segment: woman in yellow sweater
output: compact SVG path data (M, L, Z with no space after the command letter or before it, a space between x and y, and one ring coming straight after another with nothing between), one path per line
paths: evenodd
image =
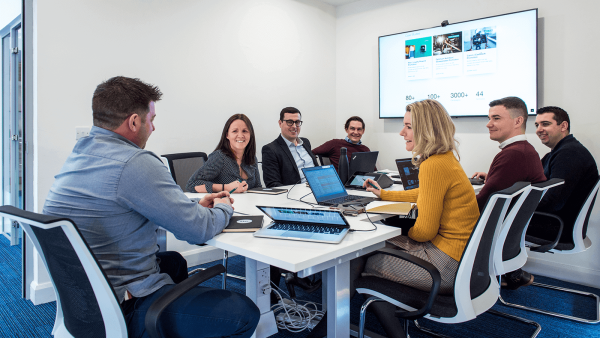
M431 263L440 271L442 281L439 293L448 294L452 292L459 261L479 215L475 194L466 174L455 156L457 152L457 143L454 138L455 127L447 112L439 102L432 100L424 100L408 105L401 134L406 142L406 149L413 154L412 163L419 167L419 188L407 191L392 191L378 190L365 183L365 188L384 200L408 202L416 202L419 212L417 220L406 236L402 235L388 240L388 247L405 251ZM363 275L373 275L391 280L423 290L429 290L431 286L431 279L428 273L405 261L387 255L375 254L367 259ZM373 185L378 184L370 180Z
M439 293L452 294L454 281L459 261L479 215L479 210L474 191L465 172L454 155L457 150L454 124L445 109L439 102L432 100L424 100L408 105L404 121L404 127L400 133L406 141L406 149L413 153L413 163L419 167L419 188L408 191L383 191L375 181L369 180L363 184L365 188L385 200L411 202L417 202L419 216L407 236L399 236L391 239L385 244L388 248L401 250L432 263L440 272L442 281ZM362 275L369 275L381 277L423 290L430 290L432 282L430 275L419 267L402 260L375 252L352 260L350 265L351 297L355 294L354 280ZM389 303L377 302L368 307L378 318L388 337L393 338L405 337L402 325L394 315L395 307ZM322 337L326 334L326 320L324 317L307 338ZM367 182L374 184L380 189L373 189Z

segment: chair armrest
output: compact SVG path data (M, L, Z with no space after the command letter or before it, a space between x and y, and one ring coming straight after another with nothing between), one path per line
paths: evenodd
M178 284L155 301L149 308L145 317L145 326L150 338L161 338L158 329L158 321L159 317L165 308L184 294L200 284L213 277L226 271L223 265L219 264L199 272L191 276Z
M544 212L534 211L534 216L535 214L556 219L559 221L559 230L556 237L554 241L548 244L537 246L539 247L530 247L530 251L539 252L547 252L554 248L558 243L561 237L563 230L564 227L564 223L560 217L556 215Z
M430 291L429 296L425 305L423 308L413 311L396 311L394 316L401 318L411 320L420 318L429 313L438 294L441 283L441 277L439 272L434 265L424 260L404 252L387 248L377 250L377 252L404 260L414 264L426 270L432 276L432 287Z

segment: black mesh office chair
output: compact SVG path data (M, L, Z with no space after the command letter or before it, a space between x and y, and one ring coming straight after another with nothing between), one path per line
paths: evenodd
M68 337L84 337L88 338L103 337L112 338L127 337L127 329L123 314L114 291L100 265L76 226L70 219L50 216L22 210L12 206L0 206L0 216L17 221L32 241L48 271L55 291L57 304L57 313L52 335L57 338ZM179 297L196 286L224 271L223 265L218 265L188 278L163 295L153 303L147 313L145 320L146 329L151 338L160 337L158 330L158 319L163 310Z
M560 225L554 240L543 239L528 235L525 236L526 245L534 252L559 254L573 254L585 251L593 244L587 235L587 229L589 220L600 185L600 179L599 179L585 201L580 211L573 227L572 235L573 243L559 243L564 226L562 219L554 214L535 212L546 217L551 217L558 220ZM571 316L554 312L516 304L509 303L500 298L502 304L512 307L575 321L590 324L596 324L600 322L600 297L596 294L534 282L531 286L535 286L577 294L595 299L596 316L595 319L589 319Z
M168 162L169 168L174 180L181 188L185 192L186 185L191 176L207 161L208 157L206 153L202 152L191 152L187 153L178 153L161 155L166 158Z
M190 152L188 153L178 153L162 155L162 157L167 159L170 172L174 180L181 188L185 192L186 185L190 178L198 169L204 165L208 158L205 152ZM227 273L224 273L223 277L222 288L226 290L227 277L230 277L245 281L244 277ZM166 231L162 230L159 236L159 247L161 242L166 248ZM228 264L228 251L224 251L223 265L226 271ZM203 267L189 272L192 274L199 270L203 270ZM203 246L206 244L202 244L199 246Z
M518 200L512 206L503 222L500 232L497 238L494 250L494 264L496 273L502 281L502 275L521 268L527 262L527 251L525 245L525 233L527 226L541 199L548 189L564 184L564 180L560 179L552 179L545 182L533 184L519 196ZM537 322L524 318L510 315L511 318L526 324L533 325L536 329L531 337L536 337L541 330L541 326ZM499 294L499 298L502 302L503 300ZM495 314L501 314L499 311Z
M514 197L519 195L529 188L529 183L519 182L509 188L492 194L489 198L473 230L460 260L455 280L453 294L449 295L438 295L441 279L439 272L432 264L406 253L393 250L382 249L382 253L390 255L410 262L428 271L432 278L433 283L431 291L423 291L385 279L371 276L357 279L355 285L359 293L372 295L362 306L360 316L359 337L363 338L366 310L370 304L377 301L386 301L400 308L395 312L395 316L404 322L405 331L408 337L408 320L414 320L419 329L435 336L443 336L424 328L420 327L416 319L424 317L434 321L445 323L458 323L468 321L489 310L497 301L499 294L499 285L496 278L492 258L494 245L509 204Z
M332 164L331 163L330 158L325 156L319 155L315 155L319 162L321 166L328 165Z

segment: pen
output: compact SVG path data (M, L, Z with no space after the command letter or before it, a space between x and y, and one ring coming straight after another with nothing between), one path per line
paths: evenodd
M368 181L367 183L377 190L381 190L376 186L372 183L372 182Z
M235 190L236 192L237 188L232 189L229 193L230 194L232 194Z

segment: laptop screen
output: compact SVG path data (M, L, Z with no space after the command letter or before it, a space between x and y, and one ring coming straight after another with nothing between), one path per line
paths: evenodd
M318 224L339 225L344 226L348 225L345 219L339 211L315 209L287 208L283 207L276 207L256 206L273 220L280 222L285 221L302 222Z
M332 165L308 168L302 169L317 202L329 200L334 198L343 197L348 195L336 171Z
M409 190L414 189L419 187L419 180L418 175L420 170L414 166L411 161L411 158L407 158L405 159L397 159L396 162L401 179L405 190Z
M350 165L349 176L350 176L357 172L374 172L378 155L378 151L373 151L369 152L353 152L350 161Z

